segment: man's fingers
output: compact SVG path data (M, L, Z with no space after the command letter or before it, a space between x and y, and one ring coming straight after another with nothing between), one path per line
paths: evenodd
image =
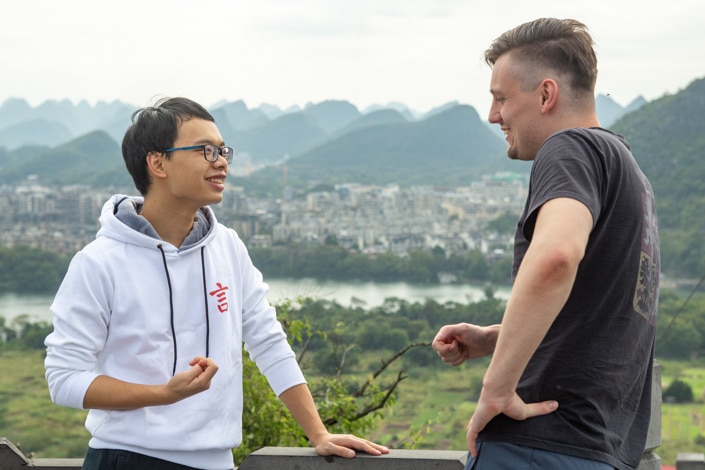
M526 418L529 418L549 414L555 411L558 407L558 402L554 400L551 400L542 402L529 404L526 405Z
M477 432L472 431L470 424L468 424L466 436L468 449L470 453L473 458L477 457L477 452L476 441L478 436Z
M352 435L331 435L330 439L321 444L316 447L316 451L321 455L335 455L346 458L352 458L356 455L355 450L362 451L372 455L379 455L388 453L389 451L387 447L366 440Z

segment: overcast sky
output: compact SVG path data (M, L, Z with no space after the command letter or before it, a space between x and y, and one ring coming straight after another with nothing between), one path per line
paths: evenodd
M141 107L162 96L187 96L209 106L221 100L244 100L250 109L266 102L283 108L331 99L348 100L362 110L371 105L398 101L421 113L453 100L474 106L484 118L489 104L489 69L481 59L484 51L495 37L518 24L543 16L575 18L587 24L596 42L600 74L596 92L609 95L624 106L640 95L649 100L678 91L705 74L705 1L697 0L646 1L642 0L507 0L500 2L463 0L184 0L19 0L3 2L0 12L0 103L11 97L26 99L33 107L48 99L95 102L121 100Z

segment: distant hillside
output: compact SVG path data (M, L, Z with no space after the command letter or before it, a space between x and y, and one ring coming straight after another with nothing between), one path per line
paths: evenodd
M301 184L307 181L320 181L326 183L356 182L377 183L465 185L484 171L491 172L504 166L506 145L485 126L474 109L466 105L457 105L421 121L384 124L357 127L310 150L294 156L276 168L268 168L257 173L252 177L259 179L278 178L285 172L289 184Z
M676 94L665 96L649 103L615 123L613 130L625 136L630 143L635 157L652 183L657 202L659 222L662 234L662 263L667 272L678 265L677 274L682 276L699 277L705 274L705 245L702 240L705 229L705 162L705 77L693 82L685 89Z
M303 114L310 116L313 120L327 135L338 131L357 119L362 115L356 107L347 101L342 101L328 100L317 104L313 104L305 108Z
M367 127L385 125L406 123L410 120L400 112L393 109L378 109L362 115L337 132L337 136Z
M293 113L283 115L254 128L242 131L231 131L219 125L222 134L227 142L233 142L237 152L243 152L249 154L256 163L272 163L281 161L286 157L306 150L325 140L327 134L323 131L312 117L304 113Z
M5 147L14 149L25 146L38 145L55 146L70 140L72 135L68 128L60 122L52 121L48 121L44 119L31 119L19 123L11 124L0 130L0 142L3 142Z
M94 130L103 130L109 133L116 141L120 141L130 121L130 116L136 107L117 101L111 103L99 102L94 107L83 101L75 105L67 100L49 100L32 109L24 99L7 99L0 107L0 146L12 150L27 145L60 145Z
M131 179L125 170L120 150L116 142L105 131L94 131L55 148L28 147L8 154L15 155L12 159L8 158L8 164L0 168L0 182L7 183L23 181L30 175L36 175L40 183L48 185L63 185L84 184L97 187L132 186ZM15 158L18 153L24 154L23 158Z
M217 122L221 122L220 116L224 117L231 126L233 130L241 131L250 129L267 123L270 119L264 112L258 109L249 109L243 101L241 100L235 102L229 103L214 107L211 111Z

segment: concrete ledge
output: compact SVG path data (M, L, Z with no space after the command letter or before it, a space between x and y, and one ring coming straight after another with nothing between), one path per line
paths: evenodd
M702 453L678 453L677 455L676 470L705 470L705 455Z
M390 450L389 454L378 456L373 456L360 452L354 459L347 459L339 457L319 457L312 448L272 447L265 447L252 453L243 461L237 470L283 470L358 469L363 468L367 470L416 470L427 469L450 470L463 470L467 456L467 451L404 450Z
M32 468L44 470L80 470L83 464L83 458L68 458L64 459L52 458L48 458L44 459L32 459Z
M637 470L662 470L662 459L657 455L651 452L647 452L643 455Z
M645 447L645 452L651 452L658 448L661 444L662 420L662 415L661 411L662 407L661 365L655 360L652 370L652 385L651 408L651 414L648 432Z
M13 444L5 437L0 437L0 470L12 470L16 468L28 467L31 465L30 461L26 458L22 451Z

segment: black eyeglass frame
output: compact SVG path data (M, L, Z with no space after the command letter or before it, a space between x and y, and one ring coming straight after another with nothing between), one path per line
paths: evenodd
M232 163L234 155L234 148L226 146L221 147L211 144L203 144L201 145L197 145L167 149L162 152L168 153L180 150L191 150L202 149L204 158L207 162L213 162L217 161L219 155L223 156L228 164ZM208 159L207 148L212 148L212 159Z

